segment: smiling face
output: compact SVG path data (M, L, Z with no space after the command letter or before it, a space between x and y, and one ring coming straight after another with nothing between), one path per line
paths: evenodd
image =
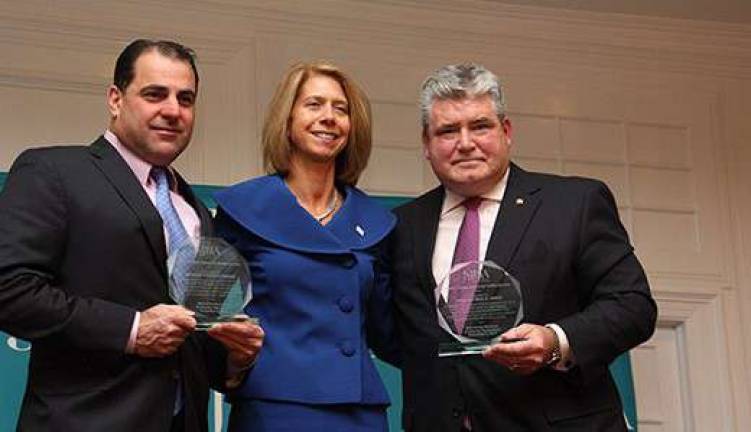
M350 128L349 105L341 85L333 78L323 75L312 75L300 88L290 116L289 137L294 149L292 158L301 158L318 162L334 162L336 157L347 144Z
M478 196L488 191L502 178L509 166L511 124L507 119L499 120L490 95L485 95L477 97L458 99L437 99L433 102L427 129L423 137L424 152L438 178L445 187L463 196Z
M192 134L195 110L196 92L195 77L190 65L186 62L165 56L154 50L144 52L134 63L134 76L132 82L123 91L112 84L108 91L108 104L111 115L110 129L124 145L145 161L154 165L167 166L187 147Z

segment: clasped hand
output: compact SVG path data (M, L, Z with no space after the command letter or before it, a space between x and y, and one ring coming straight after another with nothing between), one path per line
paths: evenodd
M228 360L234 367L240 370L247 368L252 364L261 348L263 343L264 333L261 327L246 317L246 319L235 321L216 324L210 328L207 332L210 336L222 343L228 352Z
M555 342L555 334L553 330L543 326L531 324L523 324L509 330L501 335L501 342L493 344L483 352L483 357L508 368L515 373L522 375L528 375L545 366L551 355ZM513 342L504 342L504 341L516 340Z
M181 306L175 305L159 304L141 312L134 349L134 353L143 357L162 357L173 354L177 350L189 333L193 331L196 325L195 314Z
M144 357L163 357L175 353L185 339L196 327L195 313L181 306L175 305L159 304L141 312L134 349L135 354ZM264 336L263 329L248 319L214 325L207 333L212 337L220 342L228 351L228 359L233 366L241 370L252 364L262 345Z

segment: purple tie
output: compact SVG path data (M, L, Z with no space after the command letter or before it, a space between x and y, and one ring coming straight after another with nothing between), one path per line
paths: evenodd
M473 197L465 200L462 205L467 209L459 232L452 262L452 268L458 264L467 262L478 261L479 255L479 207L482 201L482 197ZM449 288L449 308L455 325L455 329L458 334L462 334L466 318L468 314L477 285L477 273L471 272L472 277L468 278L456 277L451 277Z

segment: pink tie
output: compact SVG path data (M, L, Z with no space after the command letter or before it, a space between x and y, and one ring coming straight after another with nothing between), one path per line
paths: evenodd
M473 197L465 200L462 205L467 209L459 232L452 262L452 268L458 264L467 262L478 261L479 253L479 207L482 201L482 197ZM476 272L470 272L471 277L463 277L451 276L449 290L449 308L455 325L455 329L458 334L462 334L467 315L468 315L477 285L477 276Z

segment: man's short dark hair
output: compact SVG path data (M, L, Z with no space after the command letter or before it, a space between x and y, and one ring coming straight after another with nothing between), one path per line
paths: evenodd
M137 39L130 43L119 55L116 62L113 81L114 85L119 89L124 92L132 81L135 75L134 66L137 60L142 54L155 50L166 57L186 62L191 66L195 79L196 91L198 86L199 77L195 61L195 52L191 49L177 42L161 40Z

